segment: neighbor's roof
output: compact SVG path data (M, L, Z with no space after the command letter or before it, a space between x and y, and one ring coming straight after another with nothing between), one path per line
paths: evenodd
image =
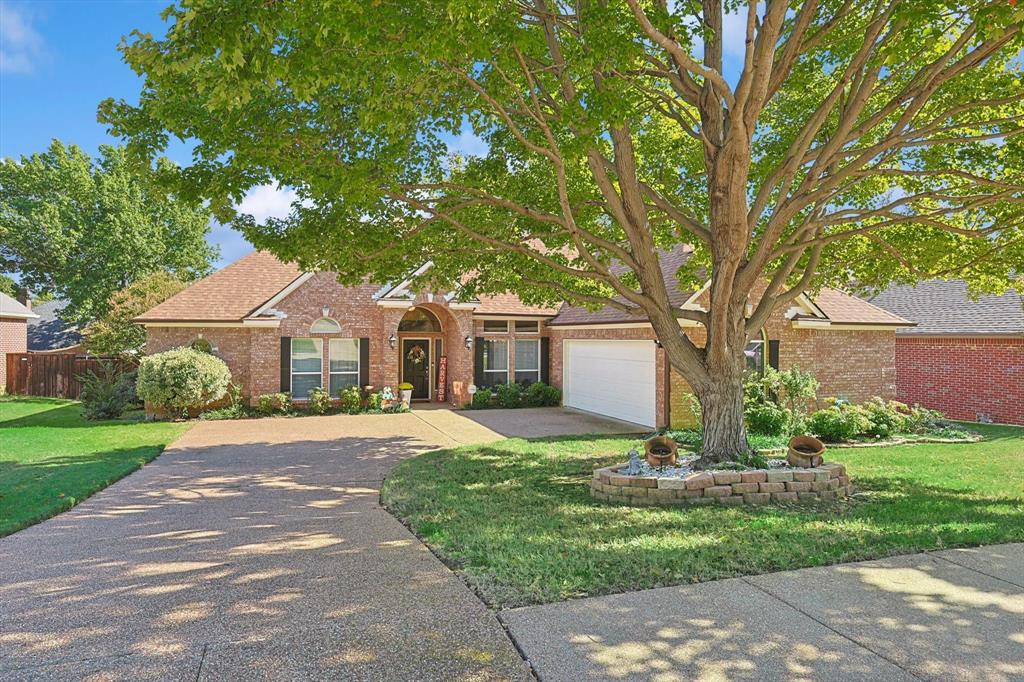
M966 335L1007 335L1024 334L1024 295L1011 289L1002 295L983 295L975 301L969 298L964 280L934 280L911 285L894 285L870 300L875 304L918 323L916 327L900 331L901 334Z
M238 321L248 316L297 278L303 274L296 265L282 262L271 253L263 251L256 251L197 282L148 311L136 319L141 322L172 321Z
M34 306L33 310L39 317L28 322L27 334L29 351L51 351L69 348L79 345L82 341L82 336L77 325L68 323L59 317L59 313L68 302L60 300L54 300Z
M813 301L826 318L803 316L809 319L824 319L833 324L907 326L913 323L856 297L834 289L824 289L813 297ZM581 307L564 304L557 316L547 323L552 326L611 324L645 322L646 316L629 314L611 306L594 311ZM672 304L680 308L697 292L680 290L676 283L676 270L690 259L693 250L682 244L671 251L659 253L663 277Z
M197 282L137 318L141 322L235 322L247 318L304 273L296 265L282 262L270 252L256 251ZM479 314L530 315L554 315L554 309L525 305L512 293L490 296L479 296L480 305L475 312Z
M34 319L39 316L21 303L7 294L0 292L0 318Z

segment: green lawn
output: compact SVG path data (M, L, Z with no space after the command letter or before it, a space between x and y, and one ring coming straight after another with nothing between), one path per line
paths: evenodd
M78 402L42 398L0 397L0 537L64 511L155 458L166 446L189 427L187 423L145 422L139 418L114 421L91 422L82 419Z
M506 607L629 590L693 582L948 547L1024 541L1024 428L978 427L987 440L971 444L933 444L833 450L829 459L844 462L861 492L853 502L825 507L753 507L630 508L593 502L587 488L593 467L618 462L635 442L615 437L584 437L533 441L509 440L490 445L433 452L403 462L391 473L383 489L383 500L494 606Z

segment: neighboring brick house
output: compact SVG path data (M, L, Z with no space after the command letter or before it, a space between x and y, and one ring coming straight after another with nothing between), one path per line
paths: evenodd
M27 322L38 317L31 309L31 299L26 295L21 297L17 300L4 293L0 292L0 388L6 388L7 382L7 366L6 357L8 353L25 353L27 349Z
M525 305L513 294L504 294L460 302L450 293L413 293L409 282L430 264L398 284L342 287L332 273L305 273L265 252L256 252L200 281L137 318L147 329L147 353L154 353L205 338L230 367L234 380L248 397L285 390L301 401L313 386L329 387L332 394L345 385L395 386L402 379L413 383L415 400L439 400L440 383L444 401L459 406L470 400L470 385L487 386L513 381L544 381L563 388L565 405L649 426L683 422L685 382L669 371L664 352L656 346L650 325L641 318L629 318L612 308L596 311L564 305L557 309ZM812 300L804 295L788 311L780 311L766 327L765 335L748 349L752 367L769 362L784 367L797 364L816 373L822 382L822 394L862 400L874 395L895 396L894 330L909 322L838 291L825 290ZM686 248L662 255L667 282L690 254ZM705 291L687 293L670 286L676 304L699 306ZM702 343L702 329L683 322L698 344ZM445 380L440 382L440 357L445 359Z
M940 410L951 418L974 421L981 420L1024 425L1024 297L1013 289L1000 296L985 295L972 300L962 280L936 281L894 286L873 298L872 302L892 312L917 322L917 326L899 330L896 342L897 396L901 401Z

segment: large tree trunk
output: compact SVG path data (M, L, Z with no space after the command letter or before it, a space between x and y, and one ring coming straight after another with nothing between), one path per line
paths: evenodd
M750 447L747 441L744 422L743 387L743 370L745 365L741 356L738 367L730 368L726 371L711 372L711 384L694 390L702 411L703 439L702 460L706 463L711 463L735 460L740 456L749 453Z

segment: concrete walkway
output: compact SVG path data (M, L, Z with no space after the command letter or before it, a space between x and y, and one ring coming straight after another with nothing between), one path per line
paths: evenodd
M1024 680L1024 543L945 551L594 598L501 612L500 616L542 680L740 680Z
M505 435L557 435L594 430L594 419L558 409L534 410L523 426L504 424L496 412L491 426L447 412L198 423L155 461L64 514L0 540L0 679L252 680L263 679L529 679L529 671L494 615L398 521L378 505L380 482L396 461L426 450L463 443L493 441ZM601 423L601 430L620 428L613 423Z

